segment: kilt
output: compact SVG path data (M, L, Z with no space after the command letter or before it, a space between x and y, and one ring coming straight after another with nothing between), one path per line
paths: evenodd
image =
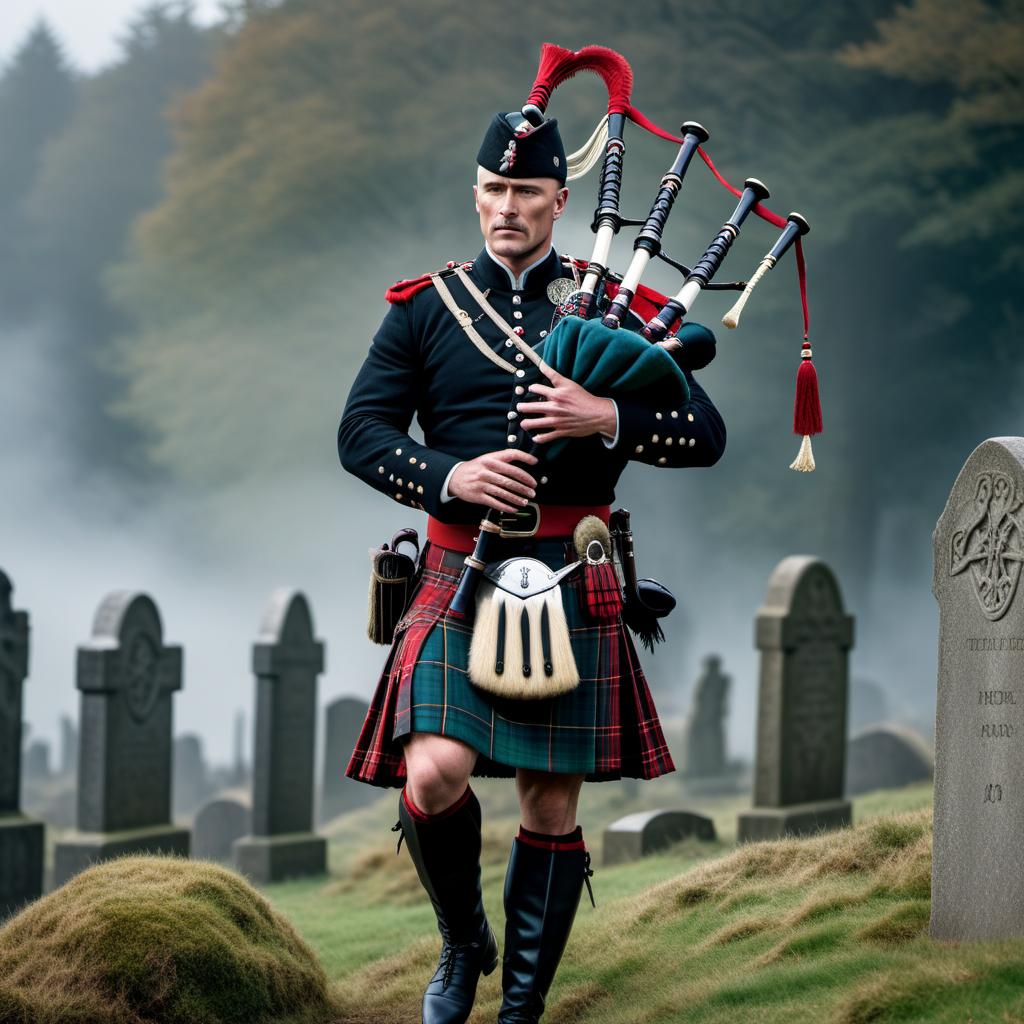
M445 549L428 542L421 556L421 578L401 621L345 774L378 787L403 787L406 776L402 740L413 732L435 733L461 740L479 752L474 776L512 777L517 767L561 773L583 773L588 781L603 781L629 777L651 779L675 770L632 639L620 618L603 621L590 619L584 609L579 574L562 585L563 602L581 683L573 691L541 700L515 700L480 690L469 681L467 668L472 626L447 614L461 571L442 562ZM536 551L508 550L501 555L528 554L555 568L566 564L562 541L540 542Z

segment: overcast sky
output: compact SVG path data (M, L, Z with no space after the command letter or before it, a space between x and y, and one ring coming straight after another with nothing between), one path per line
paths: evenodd
M117 40L137 10L147 5L144 0L61 0L0 0L0 64L6 63L32 26L40 17L45 18L60 39L71 62L81 70L90 72L111 62L118 54ZM217 19L220 8L219 0L195 0L193 5L200 22L207 23Z

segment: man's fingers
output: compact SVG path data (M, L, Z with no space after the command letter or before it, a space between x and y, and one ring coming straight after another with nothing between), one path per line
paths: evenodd
M538 460L535 456L523 450L512 448L490 454L491 456L503 462L512 461L525 461L529 464L535 464Z
M556 388L546 385L538 383L534 383L529 386L528 391L532 393L548 397L556 395Z
M535 487L532 477L521 471L522 478L514 477L510 474L503 475L492 471L487 471L486 481L489 485L499 487L525 497L533 497L535 493Z
M506 489L492 486L485 492L487 497L496 503L500 503L500 506L503 511L515 511L523 506L525 502L523 498L514 494Z

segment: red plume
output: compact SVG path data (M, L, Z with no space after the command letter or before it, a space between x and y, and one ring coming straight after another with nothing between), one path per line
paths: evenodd
M534 84L527 102L535 105L545 112L551 94L556 87L580 71L591 71L602 76L609 94L608 113L624 113L628 110L633 78L631 67L622 55L606 47L592 45L575 52L554 44L546 43L542 45L540 64Z

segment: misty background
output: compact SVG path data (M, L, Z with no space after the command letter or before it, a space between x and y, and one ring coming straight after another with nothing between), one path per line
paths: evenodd
M167 641L185 645L185 689L175 697L175 731L201 734L209 760L230 760L234 710L253 705L248 651L273 588L292 585L306 592L328 653L320 703L346 693L369 698L386 652L365 640L367 552L400 527L426 521L342 472L334 436L348 389L383 313L386 286L481 249L471 192L477 142L493 112L525 102L542 42L612 45L634 65L633 103L667 129L696 118L712 132L707 151L733 184L755 174L772 188L771 209L803 212L813 227L806 244L813 353L821 382L825 434L815 439L816 473L793 474L792 399L803 329L792 254L762 282L735 333L718 325L734 294L704 294L692 317L717 329L719 356L699 377L724 415L730 441L716 468L670 473L630 465L617 497L633 514L640 571L670 585L681 604L667 624L669 642L643 659L664 716L682 716L705 654L719 652L733 681L730 754L752 754L757 692L753 621L773 566L789 553L815 553L833 566L858 627L850 674L884 689L890 715L932 736L937 615L931 593L931 533L961 463L985 437L1021 433L1023 365L1018 353L1024 210L1024 3L940 0L691 4L636 0L625 28L612 7L589 8L584 28L577 3L522 0L514 18L485 4L303 0L91 5L88 23L64 0L0 11L0 559L33 626L25 711L32 737L57 741L61 713L77 718L74 647L88 638L95 609L111 589L144 589L159 604ZM732 210L735 201L694 161L666 233L666 251L692 264ZM676 147L628 127L623 213L643 217ZM557 89L548 112L559 118L568 150L581 145L605 107L601 80L585 75ZM555 247L588 258L597 173L574 183ZM719 278L748 278L778 232L751 217ZM612 267L624 270L633 236L626 228L612 251ZM659 267L648 282L674 292L679 280Z

